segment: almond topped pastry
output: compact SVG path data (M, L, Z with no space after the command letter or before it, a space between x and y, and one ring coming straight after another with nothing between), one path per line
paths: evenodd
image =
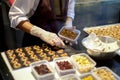
M120 25L107 25L106 26L94 27L86 28L83 30L89 34L92 33L94 33L99 36L109 36L114 38L120 40Z

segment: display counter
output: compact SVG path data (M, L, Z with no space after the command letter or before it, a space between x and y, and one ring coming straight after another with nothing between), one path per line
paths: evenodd
M25 68L12 71L12 70L9 65L8 61L6 61L5 54L3 51L0 56L0 72L4 80L21 80L21 78L24 78L22 80L27 80L25 79L31 80L35 80L32 75L31 73L31 69L32 68L28 67ZM116 55L118 56L115 56L114 58L107 60L98 60L94 59L97 64L96 67L98 67L105 66L109 68L119 76L120 76L120 59L119 61L120 56ZM81 44L80 47L81 49L80 50L76 50L76 52L72 54L69 55L71 55L76 54L80 52L83 53L81 52L85 52L86 54L86 50ZM84 32L82 32L80 38L82 38L82 39L88 35ZM72 48L77 47L77 45L73 45Z

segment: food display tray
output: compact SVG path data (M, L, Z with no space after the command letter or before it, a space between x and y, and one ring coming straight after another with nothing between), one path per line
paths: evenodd
M111 24L105 25L95 26L85 27L83 30L87 33L89 34L94 33L99 36L109 36L118 40L120 40L120 23L116 23L118 24Z
M25 68L23 67L27 67L31 64L30 63L37 61L43 60L52 61L54 58L66 56L70 56L73 52L74 51L73 49L69 47L63 48L54 47L46 44L42 44L42 46L40 46L36 45L27 47L19 48L13 50L9 50L5 51L5 55L6 55L9 62L12 68L12 69L16 70L15 69Z

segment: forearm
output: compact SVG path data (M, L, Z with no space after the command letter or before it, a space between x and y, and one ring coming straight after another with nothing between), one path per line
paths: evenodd
M54 33L53 33L46 31L43 29L31 24L29 21L21 21L23 22L19 22L21 23L16 27L26 32L31 34L32 35L37 37L41 39L47 43L53 46L64 47L65 45L61 39Z
M25 32L30 33L31 28L32 30L33 25L33 23L32 25L29 21L25 20L27 21L23 21L18 24L17 28L18 28L24 31Z

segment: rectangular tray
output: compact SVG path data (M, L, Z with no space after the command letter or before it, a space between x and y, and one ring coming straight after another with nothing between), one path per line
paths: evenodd
M9 62L11 66L14 70L16 69L25 68L23 67L27 67L31 64L30 63L37 61L43 60L52 61L54 58L66 56L70 56L74 50L72 48L68 48L68 47L64 49L62 48L52 47L46 44L44 44L41 46L36 45L27 47L19 48L13 50L9 50L5 51L5 55L6 55Z

